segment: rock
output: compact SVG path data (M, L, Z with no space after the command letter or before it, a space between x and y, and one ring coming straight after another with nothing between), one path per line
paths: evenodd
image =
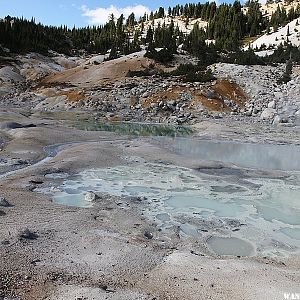
M158 108L158 106L159 108L158 103L151 103L150 106L152 109Z
M134 196L129 198L131 199L129 200L137 202L142 202L143 200L147 200L147 198L146 197Z
M136 96L132 96L129 98L129 102L130 106L136 106L139 102L139 98Z
M281 121L281 123L285 123L285 124L289 122L289 119L285 117L283 117Z
M52 110L58 108L64 108L65 106L65 104L68 98L66 95L58 95L60 96L55 96L47 98L43 101L40 102L36 105L35 110L41 110L48 109Z
M280 99L283 98L283 94L284 93L280 92L275 91L274 94L274 95L276 99Z
M250 117L251 115L252 117L253 110L251 109L249 110L244 113L245 115Z
M153 235L150 231L146 230L144 233L144 236L148 239L153 239Z
M86 193L85 196L85 201L92 202L94 202L96 199L100 198L93 192L90 191Z
M11 206L9 202L3 197L0 197L0 206L5 207L10 207Z
M282 118L278 115L277 115L274 117L273 124L276 125L282 122Z
M20 75L18 70L16 68L8 66L4 66L6 67L0 68L0 78L2 82L11 82L15 83L24 82L25 80L25 78L21 75Z
M173 100L169 100L167 103L168 106L174 106L176 102Z
M255 115L259 113L260 111L261 110L257 107L254 107L253 110L252 114Z
M276 104L274 100L268 103L268 108L272 108L275 109L276 108Z
M271 119L273 119L276 113L276 110L272 108L266 108L261 114L260 118L264 120Z
M215 91L213 90L207 89L209 90L206 90L202 91L202 95L207 98L209 99L213 99L217 98L217 95Z
M38 238L38 235L34 232L30 231L27 227L26 229L20 232L19 234L19 238L22 239L30 240L34 240Z
M5 212L0 210L0 216L3 216L7 214Z
M10 122L10 121L8 122L1 122L0 125L0 129L11 129L26 128L35 127L37 126L33 124L23 125L19 123L15 122Z

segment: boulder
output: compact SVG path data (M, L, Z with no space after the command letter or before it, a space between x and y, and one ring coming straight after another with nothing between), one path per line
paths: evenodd
M264 120L271 119L273 119L276 113L276 110L272 108L266 108L261 114L260 118Z
M0 68L0 78L2 82L10 82L15 83L24 82L25 80L25 79L19 72L16 68L8 66L4 66L6 67Z
M276 125L282 122L282 118L278 115L277 115L274 117L273 124Z
M275 109L276 108L276 104L274 100L268 103L268 108L272 108Z
M94 192L90 191L86 193L85 196L85 201L92 202L93 202L97 199L99 198Z

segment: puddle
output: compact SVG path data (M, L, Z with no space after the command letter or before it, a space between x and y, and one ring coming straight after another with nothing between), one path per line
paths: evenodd
M215 237L208 238L207 243L210 249L216 254L222 256L252 256L255 254L255 250L252 244L244 240L233 237L219 237L215 236Z
M299 252L300 246L299 234L300 228L300 173L294 172L292 180L266 178L260 179L248 179L240 184L235 183L226 177L222 178L209 177L194 170L171 165L138 162L129 166L121 166L83 171L75 178L70 178L58 187L58 191L54 193L53 201L58 204L88 207L92 204L84 200L84 195L86 191L102 192L122 197L133 196L146 197L148 210L147 214L163 226L168 226L176 222L184 233L196 237L205 236L217 236L210 240L209 245L218 255L252 255L256 250L257 254L283 256ZM223 238L217 238L218 231L222 233Z
M85 119L74 122L74 127L81 130L92 131L104 131L115 132L119 134L138 136L167 136L171 137L191 135L194 132L192 128L187 126L172 125L158 124L136 123L124 122L103 122L97 121L93 119Z
M62 173L51 173L45 174L45 178L50 179L67 179L65 178L69 177L69 174L67 173L60 172Z
M179 154L207 161L217 161L234 164L242 167L271 170L296 170L300 171L300 146L292 145L282 145L260 144L241 143L224 141L208 141L181 137L175 138L177 139L165 138L156 139L161 146Z
M71 194L65 193L57 193L53 198L53 202L58 203L62 205L79 207L84 208L88 208L93 206L93 203L84 200L85 195L84 194L84 193Z

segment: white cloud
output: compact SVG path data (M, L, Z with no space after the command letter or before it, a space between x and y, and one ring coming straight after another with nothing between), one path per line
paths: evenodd
M84 4L81 8L82 11L84 16L88 18L88 23L91 25L98 25L103 24L107 22L111 14L114 14L115 17L119 17L122 13L126 19L132 12L134 13L136 18L144 15L144 13L150 13L150 9L148 7L141 5L122 7L124 8L117 7L113 5L110 6L106 8L102 7L101 7L94 9L90 9L85 5Z

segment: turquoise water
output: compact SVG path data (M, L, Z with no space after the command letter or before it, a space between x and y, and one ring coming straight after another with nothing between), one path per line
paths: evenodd
M190 135L194 132L192 128L188 126L171 125L159 124L139 123L125 122L104 122L98 121L91 119L85 119L74 122L74 127L81 130L92 131L104 131L115 132L120 134L136 136L166 136L173 137Z
M300 174L294 173L293 180L261 178L249 178L242 184L232 184L231 179L224 177L208 177L192 169L169 165L150 163L138 163L133 166L120 166L109 168L87 170L80 173L76 179L68 179L60 186L54 196L53 201L60 204L88 207L92 204L84 200L85 191L103 192L121 197L138 196L147 197L148 213L164 225L176 222L185 233L188 227L193 236L204 237L200 227L195 222L201 221L220 225L204 225L208 236L215 236L214 240L209 238L208 247L219 255L252 255L256 253L266 255L286 255L297 252L300 248L299 234L300 230ZM233 224L245 224L245 226L229 227L228 220L234 220ZM193 217L193 222L189 222L189 217ZM186 218L182 219L183 214Z
M85 192L105 193L127 198L127 200L134 196L145 197L144 203L149 217L153 219L162 229L176 225L183 237L190 236L204 242L209 250L218 255L251 256L251 255L286 256L300 253L300 146L248 144L229 142L201 141L194 138L180 138L156 137L155 140L161 147L181 155L182 159L189 157L204 162L215 161L225 163L236 164L236 168L227 167L200 169L202 168L191 169L163 163L146 163L142 160L135 160L129 165L86 170L71 178L65 173L46 174L49 180L59 180L64 182L53 189L41 191L52 193L54 202L61 205L76 206L86 208L93 206L91 202L85 201ZM141 135L157 135L174 136L178 134L185 134L185 129L158 125L134 124L107 124L103 127L99 122L96 130L110 130L128 134ZM57 148L49 148L48 152L55 157ZM243 169L243 167L252 168L252 170Z

